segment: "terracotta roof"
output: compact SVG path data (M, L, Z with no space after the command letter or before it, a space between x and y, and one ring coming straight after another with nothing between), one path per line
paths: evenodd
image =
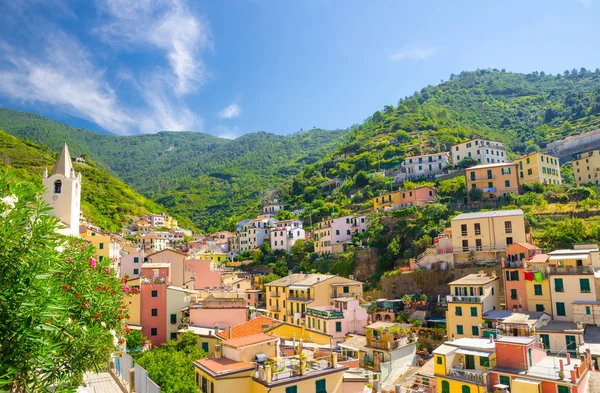
M197 365L215 374L224 374L247 369L254 369L254 365L250 363L246 362L240 362L226 358L221 358L205 359L194 362Z
M526 242L516 242L513 244L517 244L525 248L531 250L535 250L539 248L535 246Z
M231 338L234 339L258 334L263 332L262 324L269 325L269 328L279 324L280 322L274 319L266 317L261 315L251 320L241 324L231 327ZM229 334L229 330L225 330L218 333L217 336L224 340L230 339Z
M276 340L279 338L262 333L259 333L253 335L242 337L232 339L224 341L223 344L234 348L239 348L255 344Z
M165 250L158 251L151 254L147 255L147 257L150 257L157 254L165 252L171 252L185 256L189 255L188 254L172 249L163 249ZM144 236L143 236L141 237L148 238Z
M534 263L547 262L549 258L549 255L547 254L535 254L528 262Z

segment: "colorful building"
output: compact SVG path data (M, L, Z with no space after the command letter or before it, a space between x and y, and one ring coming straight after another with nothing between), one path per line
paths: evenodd
M95 247L96 251L95 256L101 261L107 259L112 260L114 265L117 266L121 255L121 247L119 242L115 240L113 235L95 227L79 226L79 235Z
M521 209L513 210L492 211L460 214L451 220L452 238L452 244L455 264L470 263L474 261L487 262L494 261L498 262L505 253L508 246L514 243L527 243L525 228L524 214Z
M495 343L493 339L469 338L461 338L447 341L433 351L434 363L434 373L436 380L438 393L484 393L492 391L492 381L490 377L490 369L496 366Z
M578 154L576 158L573 162L573 168L576 185L592 183L598 186L599 182L598 174L600 171L600 150L592 150L584 153Z
M549 256L546 254L536 254L526 262L527 267L524 275L526 290L527 309L531 311L541 312L545 312L552 315L552 302L550 280L548 273L549 265Z
M366 216L345 216L341 217L324 220L316 224L314 228L313 233L315 252L319 254L334 254L333 245L345 243L351 241L352 237L356 234L365 232L367 227L367 221ZM343 252L343 248L340 250Z
M299 240L305 240L306 236L302 221L298 219L294 219L292 220L286 220L275 223L273 228L270 229L270 234L271 250L284 250L289 254L292 246Z
M137 238L136 243L139 248L147 253L151 253L167 249L168 240L166 238L152 234L145 234L147 235L142 235Z
M513 162L518 165L519 177L520 183L533 183L537 182L546 185L558 185L562 184L562 179L560 171L560 165L559 158L539 152L537 152L518 158Z
M475 337L482 337L483 317L486 312L500 309L500 280L493 272L490 277L482 271L478 274L470 274L449 284L451 294L447 296L448 310L446 313L447 335L450 338Z
M136 252L125 255L121 257L120 262L120 267L119 274L121 278L126 276L132 278L140 276L141 272L141 267L144 262L145 257L145 253L142 251L136 251Z
M351 298L337 298L333 300L333 305L329 306L313 306L307 308L306 315L304 323L308 328L330 334L334 342L343 342L348 334L365 334L365 327L368 322L368 317L367 310L360 306L358 299L350 297Z
M484 164L471 167L465 170L466 182L469 199L471 190L477 189L481 191L483 199L496 199L510 194L515 195L520 195L518 169L517 164L513 163L496 163L494 164Z
M504 283L505 305L507 309L512 310L529 311L528 307L524 264L534 256L541 253L540 249L528 243L516 242L507 246L506 251L506 258L502 258L502 263Z
M265 284L266 306L270 317L299 325L305 322L304 315L309 307L328 306L333 303L335 298L362 298L362 282L334 275L316 274L292 274L278 280Z
M494 141L490 141L482 139L475 139L451 146L452 162L456 165L466 158L471 158L483 164L504 163L508 162L506 155L506 149L503 143Z
M417 206L421 207L428 203L432 202L435 198L437 194L434 188L426 186L422 186L411 190L401 190L386 194L381 195L372 199L373 201L373 207L374 211L392 210L400 208L405 208L413 206Z
M246 303L243 297L239 298L219 298L211 295L198 302L190 304L189 313L190 325L201 327L217 327L220 329L227 329L233 326L240 325L247 321L248 315Z

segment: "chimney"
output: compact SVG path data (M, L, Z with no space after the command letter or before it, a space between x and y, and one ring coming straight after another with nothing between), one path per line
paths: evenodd
M214 325L213 330L214 328L214 335L217 335L219 331L219 329L218 325Z
M232 339L232 328L233 327L229 326L228 331L228 338L231 339Z
M559 365L560 371L564 371L564 368L563 359L559 359Z
M576 383L577 379L576 372L575 370L570 370L570 377L571 383Z
M215 356L213 356L217 359L221 358L221 346L222 345L219 344L215 345Z
M332 352L332 368L337 368L338 362L338 355L335 351L333 354Z
M567 353L566 356L567 361L567 365L570 365L571 361L571 357L570 353Z

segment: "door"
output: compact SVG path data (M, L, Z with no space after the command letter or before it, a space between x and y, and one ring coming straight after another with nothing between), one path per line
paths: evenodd
M473 355L465 355L466 370L467 369L475 369L475 360Z
M550 349L550 345L549 336L548 334L540 334L540 338L543 344L543 349L547 351L551 350Z
M576 354L577 350L576 337L571 335L565 335L567 347L567 352L571 353L572 354Z

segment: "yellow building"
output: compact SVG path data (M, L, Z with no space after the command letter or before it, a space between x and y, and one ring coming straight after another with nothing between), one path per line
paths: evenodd
M113 259L118 260L120 257L120 251L121 247L118 241L113 240L112 235L97 228L91 228L84 226L80 226L80 237L86 240L96 248L96 257L101 261L105 259Z
M422 186L411 190L401 190L382 195L372 198L374 208L374 211L382 211L386 209L403 208L414 206L423 206L428 203L432 202L437 194L434 188L426 186Z
M329 306L336 297L347 297L362 298L362 282L334 275L318 274L292 274L278 280L265 284L266 298L266 307L269 313L269 317L299 325L305 322L303 315L308 307L323 306Z
M451 341L447 341L433 351L434 363L434 374L436 378L437 389L437 393L484 393L488 392L489 380L489 369L496 366L495 344L493 340L486 339L462 338Z
M547 185L558 185L562 184L562 180L560 170L559 158L539 152L537 152L519 158L514 161L518 166L519 176L520 183L533 183L538 182Z
M285 322L275 325L265 332L271 335L289 341L302 339L304 342L325 345L330 345L332 342L332 335L328 334L312 329L308 329L304 326L300 326Z
M233 391L243 393L295 393L306 392L329 393L343 393L343 376L348 367L338 365L336 354L322 358L312 358L313 352L303 350L301 342L294 350L298 355L284 357L281 353L277 353L276 344L277 338L260 333L242 338L227 340L222 343L222 352L218 346L214 358L201 360L194 362L196 382L201 393L229 393Z
M483 318L483 314L491 310L500 310L500 280L493 272L490 277L482 271L478 274L471 274L450 283L450 290L451 294L447 296L448 310L446 313L447 329L447 336L451 338L474 337L481 337L483 333L482 328Z
M552 302L550 282L548 274L548 266L549 256L546 254L536 254L531 259L526 262L527 266L526 273L534 274L533 279L525 279L525 283L527 308L528 312L545 312L552 316Z
M128 285L131 289L130 296L126 296L122 298L122 304L128 309L129 313L129 317L127 321L128 325L132 328L141 328L140 309L140 277L134 279L128 280Z
M510 194L519 195L519 181L517 164L513 163L496 163L490 164L478 165L465 170L467 189L469 193L472 189L477 189L481 191L484 199L495 199Z
M178 224L177 219L167 215L165 215L164 222L164 227L168 229L173 229L173 230L178 228Z
M599 183L599 178L598 174L600 171L600 150L594 150L579 154L573 162L573 168L576 185L592 183L598 185Z
M508 210L481 212L460 214L451 220L453 256L455 264L466 263L499 261L504 254L508 245L515 243L527 243L528 241L525 229L524 212L519 209L514 210ZM474 258L474 261L469 260Z
M206 252L200 252L195 254L195 257L199 259L206 260L211 260L213 263L218 264L224 264L228 261L226 253L218 253L208 252L204 251Z

